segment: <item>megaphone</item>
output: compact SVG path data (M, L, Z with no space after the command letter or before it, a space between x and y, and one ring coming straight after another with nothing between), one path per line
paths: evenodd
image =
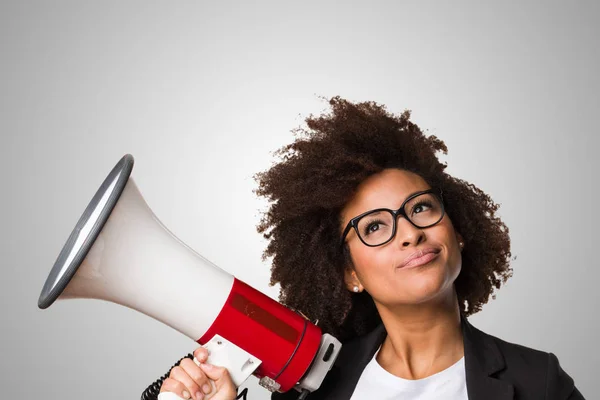
M128 153L112 169L86 208L61 251L48 276L38 300L38 308L45 309L58 299L81 298L101 299L134 309L168 325L209 349L208 362L227 368L237 388L251 375L257 376L260 385L271 391L285 392L293 388L304 393L316 390L333 364L341 348L340 342L298 313L284 306L215 265L197 253L171 233L154 214L145 201L131 176L134 160Z

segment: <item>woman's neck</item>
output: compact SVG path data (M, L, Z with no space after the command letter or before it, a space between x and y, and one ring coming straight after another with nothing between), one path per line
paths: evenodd
M387 332L387 336L377 356L377 362L390 373L406 379L421 379L441 371L451 366L463 357L464 351L460 312L455 290L453 289L434 301L418 305L404 306L398 306L391 308L377 304L377 307Z

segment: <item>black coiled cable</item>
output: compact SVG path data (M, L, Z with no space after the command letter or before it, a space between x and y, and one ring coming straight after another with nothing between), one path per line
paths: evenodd
M141 396L141 400L157 400L160 392L160 389L164 381L164 380L168 378L173 368L180 365L181 361L187 358L192 359L195 357L190 353L179 360L171 367L167 373L162 376L149 386L144 391ZM249 389L245 388L237 395L236 400L239 399L247 400L246 396Z

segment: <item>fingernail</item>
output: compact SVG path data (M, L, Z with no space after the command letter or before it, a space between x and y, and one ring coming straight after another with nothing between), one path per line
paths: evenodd
M182 394L184 395L182 396L186 399L189 399L190 397L190 393L184 390Z
M201 392L197 392L195 396L196 400L202 400L204 396Z
M207 369L211 369L213 366L210 364L206 363L202 363L201 366Z
M211 390L211 389L210 385L206 384L205 383L202 387L202 388L204 392L204 393L208 394Z

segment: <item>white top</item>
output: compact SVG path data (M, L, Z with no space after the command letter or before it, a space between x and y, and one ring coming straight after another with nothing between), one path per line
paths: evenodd
M376 359L379 349L363 371L350 400L370 400L374 399L383 400L401 399L406 400L435 400L439 399L450 400L468 400L466 385L466 379L464 361L464 357L453 365L442 371L422 379L414 380L403 379L390 373L380 366Z

